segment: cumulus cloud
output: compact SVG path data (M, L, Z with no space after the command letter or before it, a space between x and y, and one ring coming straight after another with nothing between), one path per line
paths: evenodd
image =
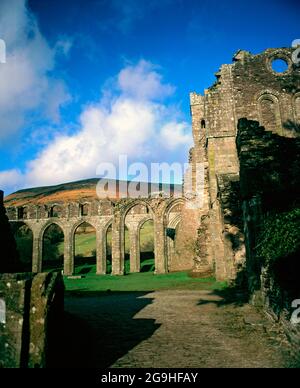
M169 150L175 150L181 146L185 146L191 143L191 139L190 126L185 122L171 122L166 124L162 127L160 135L161 135L161 146Z
M170 102L176 87L164 82L160 68L145 60L141 60L137 63L125 65L117 75L105 85L99 96L99 100L88 104L83 108L76 123L69 123L68 127L73 128L73 132L62 127L58 132L61 106L70 99L64 81L50 77L55 69L55 62L58 55L68 55L72 46L72 39L62 36L52 48L40 32L36 19L27 9L25 0L0 0L0 38L4 38L8 47L6 64L0 64L0 144L13 140L39 116L46 120L41 128L37 130L35 122L25 141L39 141L40 152L31 160L27 161L26 166L22 171L17 168L0 172L0 186L7 191L13 191L19 188L47 185L94 177L99 163L113 162L117 166L119 155L127 155L129 162L162 162L186 160L187 151L192 142L190 127L183 119L179 108ZM48 128L53 129L50 136Z
M142 60L135 66L128 66L121 71L118 76L118 83L121 90L124 95L129 97L133 97L139 99L148 100L159 99L163 100L164 98L174 93L175 89L172 85L162 83L162 77L156 70L152 63Z
M24 176L19 169L11 169L11 170L5 171L0 172L0 188L9 188L11 192L12 191L18 189L23 186L24 182Z
M147 163L154 162L168 162L168 158L172 156L173 160L180 161L186 160L187 153L192 141L190 127L186 121L176 120L176 116L181 117L177 108L162 101L157 102L157 98L163 96L169 96L174 90L172 86L163 83L161 75L155 71L155 67L149 62L142 60L135 65L128 65L115 77L116 83L114 90L110 90L111 99L103 98L98 101L85 107L80 116L80 129L75 133L71 135L58 134L42 151L34 160L28 162L26 170L23 175L17 170L2 172L2 184L12 182L16 179L27 186L36 186L53 184L91 177L95 176L97 166L102 162L112 162L117 166L119 155L126 155L129 162L141 161Z
M41 34L35 17L28 11L25 0L0 0L0 36L7 44L6 63L0 65L0 143L16 137L24 128L30 124L30 112L39 110L44 118L59 121L59 108L69 100L70 96L63 81L55 79L50 75L55 66L55 57L58 51L68 52L71 44L64 40L55 48L51 48Z
M97 165L102 162L111 162L117 164L119 155L127 155L129 161L166 161L168 151L177 152L179 162L185 156L191 143L190 125L183 121L174 121L174 107L154 100L163 95L168 96L174 89L169 85L164 84L160 75L154 71L155 67L149 62L142 60L134 66L130 65L121 70L116 78L117 86L108 104L107 98L86 107L80 115L80 129L75 135L58 135L51 144L42 151L36 159L28 163L26 178L27 186L52 184L95 176Z

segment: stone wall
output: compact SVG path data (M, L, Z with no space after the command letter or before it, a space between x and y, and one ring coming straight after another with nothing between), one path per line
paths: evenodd
M242 204L244 226L245 244L247 253L246 270L246 276L252 303L263 307L268 314L275 320L280 322L292 344L296 356L300 358L300 324L296 325L291 323L291 315L295 309L292 305L293 300L300 299L300 287L298 275L300 268L299 256L300 250L300 238L294 240L290 243L283 245L284 249L279 244L274 247L276 252L280 252L280 256L273 258L274 254L264 247L264 258L262 255L260 245L269 242L260 240L264 230L265 220L269 220L267 232L271 239L274 234L279 232L279 241L285 239L289 240L292 233L299 233L300 223L299 216L295 215L291 218L294 210L300 207L300 138L288 138L266 131L258 122L241 119L238 124L237 147L240 164L240 200ZM298 228L286 234L286 228L279 219L285 219L281 216L286 215L286 220L293 219L289 228Z
M54 363L53 359L54 349L57 351L60 345L60 334L63 324L63 281L61 275L57 273L25 274L4 274L0 275L0 298L2 309L2 319L0 323L0 368L40 368L50 366Z
M228 211L222 199L227 196L225 181L239 175L239 162L236 143L237 125L239 119L244 118L256 120L264 124L265 130L271 135L275 133L286 138L293 138L299 129L300 69L292 63L292 48L280 48L278 49L268 49L262 53L256 55L240 50L234 55L232 64L222 66L216 74L216 81L214 85L205 91L203 95L191 92L190 99L194 145L190 157L191 170L196 170L197 164L203 164L205 173L205 184L203 188L203 193L205 200L202 207L198 209L192 231L195 236L195 228L208 230L208 234L204 241L199 235L197 240L201 247L200 251L204 256L219 280L231 280L238 276L241 264L245 259L245 250L242 246L241 230L236 232L241 243L238 251L233 243L228 240L227 228L241 227L224 220L224 211ZM276 73L271 66L274 59L283 59L287 65L287 70L283 73ZM194 271L201 273L201 257L195 257ZM262 138L262 142L268 141L268 136ZM206 226L201 224L201 220L205 220Z
M185 201L182 197L165 198L160 196L147 198L113 200L105 199L96 201L47 203L42 205L36 204L6 208L10 223L17 229L19 225L25 224L32 231L33 239L32 272L43 272L43 240L45 232L49 226L55 224L60 227L64 235L64 275L72 275L74 271L74 238L77 228L84 223L88 223L96 232L96 254L97 274L101 275L106 273L107 256L106 247L107 229L112 225L112 275L123 275L125 270L124 262L125 256L124 247L125 225L129 231L130 253L130 272L140 272L140 248L139 244L140 230L144 222L152 219L154 226L154 241L155 273L165 273L169 271L190 270L193 264L192 255L189 250L191 245L186 233L186 228L182 226L182 208ZM172 246L166 235L167 228L173 228L176 232L175 238L177 246Z

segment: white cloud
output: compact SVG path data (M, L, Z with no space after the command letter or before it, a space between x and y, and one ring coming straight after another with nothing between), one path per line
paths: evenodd
M39 141L40 153L33 159L28 161L24 170L14 169L0 172L0 187L10 191L25 187L55 184L95 176L97 165L102 162L118 162L119 155L127 155L129 162L150 162L186 161L188 149L192 142L190 127L181 117L182 113L178 107L167 101L175 92L174 86L164 83L158 67L147 61L141 60L135 64L127 64L112 81L106 83L99 101L87 105L80 114L79 123L69 123L70 128L77 128L76 132L71 134L59 126L60 118L60 108L70 97L62 80L51 78L50 74L54 71L57 55L68 55L72 46L72 40L68 37L61 37L52 49L40 32L35 18L26 7L26 0L0 0L0 38L5 39L7 46L7 64L0 64L0 144L11 139L15 142L22 129L30 127L31 121L39 114L44 119L50 118L39 130L34 126L29 132L25 141Z
M110 101L106 98L98 103L87 106L81 114L80 119L81 128L75 135L58 135L51 144L42 151L35 160L29 162L26 174L26 182L28 186L52 184L86 178L95 176L96 166L102 162L110 162L117 163L119 155L123 154L127 155L129 161L167 161L171 151L176 155L178 161L187 160L187 153L192 141L190 127L186 122L175 120L174 107L155 101L159 95L169 95L173 87L163 84L161 76L155 71L152 64L143 60L134 66L130 65L121 70L117 78L117 89L120 93L114 94L112 90L109 94L114 96Z
M10 188L11 191L19 188L23 186L24 184L24 175L17 169L12 169L10 170L4 171L0 171L0 188Z
M162 76L155 70L155 66L149 62L142 60L135 66L128 66L122 70L119 74L118 79L118 83L121 90L124 95L139 99L157 99L161 100L170 95L174 93L175 88L170 85L162 83Z
M5 40L7 49L6 64L0 64L0 141L3 142L13 138L21 132L25 125L29 126L29 113L38 109L43 117L58 121L60 106L67 102L70 98L63 81L53 79L48 74L54 69L56 49L51 48L40 32L35 17L26 9L26 0L0 0L0 37ZM66 41L62 49L60 45L60 50L68 50Z
M190 127L187 123L183 122L177 123L179 122L171 122L164 125L161 130L161 146L167 148L165 149L174 150L181 146L185 146L191 143L191 138Z

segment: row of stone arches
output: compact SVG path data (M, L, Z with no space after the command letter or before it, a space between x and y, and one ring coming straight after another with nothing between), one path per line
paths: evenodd
M138 243L137 262L133 263L130 259L132 248L130 241L130 230L125 224L125 258L124 273L137 272L143 272L155 270L154 263L154 251L153 220L149 219L145 219L140 225L137 233ZM74 253L73 274L80 275L90 272L96 272L96 258L97 254L96 229L90 224L84 221L74 229L73 246L72 250ZM64 261L65 236L62 228L58 223L52 222L47 225L41 233L41 257L40 270L43 272L55 270L63 270L65 266ZM24 223L19 222L14 224L14 233L16 238L18 251L20 252L20 258L25 271L31 271L32 266L33 240L33 233L29 226ZM112 273L112 222L105 229L101 249L105 251L104 255L106 262L103 271L107 274Z
M131 272L139 272L147 270L167 273L169 264L175 253L176 228L180 221L181 201L175 201L168 207L166 212L159 218L152 208L147 202L139 201L133 201L130 205L121 210L118 214L112 217L93 217L87 222L83 217L76 220L51 219L41 222L36 220L32 221L28 220L12 223L15 231L18 235L19 249L25 257L23 261L26 266L26 270L30 270L31 265L34 272L45 271L55 269L63 269L66 274L76 274L78 266L82 272L90 266L99 274L109 273L120 274ZM83 234L89 234L93 243L89 248L89 254L80 250L80 240ZM27 240L27 247L24 250L24 244ZM167 233L170 229L173 233ZM84 238L82 243L88 240Z

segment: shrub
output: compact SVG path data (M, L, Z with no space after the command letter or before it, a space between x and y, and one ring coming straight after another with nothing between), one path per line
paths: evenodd
M299 250L300 244L300 208L296 208L288 212L273 214L266 216L263 221L260 228L260 232L258 236L258 242L256 249L257 256L261 259L263 264L268 265L272 265L280 259L292 255Z

